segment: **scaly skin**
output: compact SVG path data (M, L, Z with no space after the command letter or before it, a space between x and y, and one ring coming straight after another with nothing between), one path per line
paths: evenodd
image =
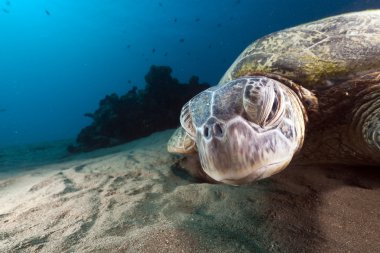
M380 165L380 10L352 13L331 17L273 33L255 41L241 53L222 78L216 88L211 88L211 92L196 97L197 103L192 102L185 105L181 118L182 127L174 134L169 142L168 150L180 153L199 152L203 171L211 171L220 166L218 156L223 160L230 159L228 167L215 174L217 180L228 183L244 183L274 174L269 171L266 176L264 172L248 178L243 176L250 174L240 166L251 159L235 160L234 155L241 156L235 149L228 148L230 141L220 145L213 151L208 144L204 144L201 137L206 134L200 130L211 116L206 113L215 105L212 93L220 87L228 86L235 80L243 77L264 76L276 80L291 90L290 100L294 110L301 112L302 118L299 123L305 124L305 141L301 151L297 157L297 162L305 162ZM254 102L240 115L247 121L266 119L268 109L274 101L270 99L273 93L270 89L261 93L263 97L253 97ZM219 111L218 115L225 118L233 115L236 108L247 107L241 96L226 88L214 110ZM238 134L234 135L238 142L244 143L248 127L239 127L243 138ZM262 153L266 144L262 142L262 146L254 146L258 153ZM246 149L252 151L253 142L246 141ZM210 123L213 128L220 123L218 117ZM230 172L225 180L218 180ZM221 164L228 164L227 160ZM272 162L267 160L267 165ZM257 108L253 107L256 102ZM228 181L235 176L234 180Z

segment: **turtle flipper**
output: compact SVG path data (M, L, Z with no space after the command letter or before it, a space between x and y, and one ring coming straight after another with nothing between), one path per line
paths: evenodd
M167 148L168 152L172 153L183 154L188 154L195 153L196 151L195 141L191 138L189 134L181 127L179 127L173 134L169 140L167 146Z

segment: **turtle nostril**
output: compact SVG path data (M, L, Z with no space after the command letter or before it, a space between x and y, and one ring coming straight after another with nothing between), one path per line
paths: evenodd
M217 123L214 125L214 132L215 136L221 137L222 135L223 137L223 129L221 125Z
M219 138L223 137L224 133L224 124L220 122L214 122L216 121L210 122L212 121L208 122L203 126L203 133L202 131L203 138L208 139L215 138L213 137Z
M210 134L210 131L208 126L205 126L204 129L204 133L203 134L205 138L209 138Z

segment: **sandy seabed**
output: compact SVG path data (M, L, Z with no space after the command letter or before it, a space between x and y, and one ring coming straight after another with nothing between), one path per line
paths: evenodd
M33 149L23 154L18 149L0 153L0 163L3 167L0 179L0 252L174 252L361 252L380 252L380 171L378 167L367 168L330 166L291 166L277 175L248 185L237 187L227 185L202 183L194 179L176 165L179 157L166 153L166 142L173 131L169 130L124 145L59 159L59 150L64 151L63 143ZM33 166L33 152L38 153L40 158ZM23 161L22 169L9 169Z

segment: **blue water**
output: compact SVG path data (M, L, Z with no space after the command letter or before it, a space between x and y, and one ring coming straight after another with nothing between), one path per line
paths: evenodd
M172 66L174 77L185 83L192 74L199 75L200 81L215 84L239 53L252 41L273 31L336 14L372 8L380 8L380 1L319 0L315 1L255 0L141 0L137 1L117 0L1 0L0 5L0 146L38 142L57 139L74 138L81 128L89 124L90 120L82 115L96 109L101 98L112 92L123 94L133 85L143 88L145 84L144 76L152 64Z

